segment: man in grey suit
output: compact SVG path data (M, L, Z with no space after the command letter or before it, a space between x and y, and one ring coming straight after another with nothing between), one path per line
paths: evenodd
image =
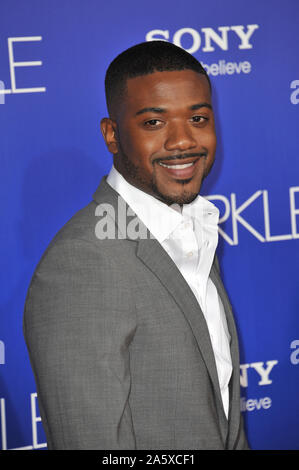
M154 41L137 45L120 54L108 67L105 83L109 117L101 120L101 129L108 149L113 155L113 166L107 178L103 178L90 203L76 214L58 233L47 249L35 271L27 296L24 317L24 333L36 381L40 411L49 449L248 449L240 412L240 385L238 339L230 303L220 278L219 266L215 254L218 238L218 209L199 194L202 181L212 168L216 147L216 140L209 78L199 62L184 50L164 41Z

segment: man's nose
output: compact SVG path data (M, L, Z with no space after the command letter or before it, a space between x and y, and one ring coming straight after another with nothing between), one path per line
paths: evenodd
M165 149L170 151L179 150L183 151L194 148L198 145L194 137L190 128L187 123L177 123L169 125L167 136L165 143Z

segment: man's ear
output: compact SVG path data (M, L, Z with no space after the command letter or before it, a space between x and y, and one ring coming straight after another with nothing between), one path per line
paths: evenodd
M109 118L103 118L101 121L100 125L102 134L106 143L108 150L114 155L118 153L118 148L116 136L116 122Z

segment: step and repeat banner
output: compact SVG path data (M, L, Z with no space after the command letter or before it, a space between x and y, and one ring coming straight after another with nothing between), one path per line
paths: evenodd
M139 42L161 39L177 44L195 56L205 67L212 82L218 141L216 160L212 173L205 181L202 193L220 208L219 253L224 281L233 305L241 345L241 366L240 370L241 404L251 449L299 449L298 415L299 359L299 71L298 51L299 37L299 2L295 0L222 0L174 2L170 0L135 1L65 0L2 0L0 20L0 76L1 240L0 397L0 449L46 449L46 441L39 412L35 384L22 332L23 307L31 276L42 254L55 234L74 213L89 202L102 176L108 173L112 163L100 132L100 119L107 114L104 95L104 77L107 66L118 53Z

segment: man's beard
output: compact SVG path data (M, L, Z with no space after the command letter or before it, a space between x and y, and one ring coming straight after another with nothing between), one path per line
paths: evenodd
M163 202L168 205L176 204L180 205L187 204L191 203L198 195L199 191L194 193L189 191L183 188L191 181L191 179L181 180L176 180L177 183L182 185L183 189L182 193L178 195L165 194L165 193L160 191L154 173L152 179L149 181L144 179L140 173L140 168L132 163L132 162L125 153L121 150L121 155L118 155L125 169L127 174L130 178L129 182L138 188L152 195Z
M153 178L152 185L152 189L156 196L160 200L168 205L175 204L182 205L191 203L198 195L198 192L194 193L194 192L187 191L184 187L187 184L191 181L191 179L183 180L176 180L177 183L182 185L183 187L183 192L181 194L177 195L165 194L160 191L159 190L156 183L154 179Z

